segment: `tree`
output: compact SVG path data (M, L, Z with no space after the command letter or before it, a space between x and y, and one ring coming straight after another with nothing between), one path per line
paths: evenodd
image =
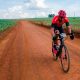
M55 14L49 14L48 17L50 18L55 16Z

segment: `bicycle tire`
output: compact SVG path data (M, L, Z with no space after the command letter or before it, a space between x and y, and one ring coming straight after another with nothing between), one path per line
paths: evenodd
M70 58L68 50L66 46L64 44L63 47L61 48L63 48L65 52L65 57L66 55L67 59L68 62L66 63L67 67L65 69L65 64L63 64L63 61L66 60L66 58L63 58L61 57L60 61L61 59L61 65L64 72L67 73L69 71L70 67ZM60 56L62 56L62 53L61 54Z
M54 42L52 40L52 50L53 60L57 61L56 60L56 57L53 51L53 44Z

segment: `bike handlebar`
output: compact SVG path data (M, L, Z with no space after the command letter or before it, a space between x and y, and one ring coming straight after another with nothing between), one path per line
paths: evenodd
M62 34L55 34L60 38L56 40L59 40L64 39L65 41L64 37L65 38L68 36L64 33L60 33Z

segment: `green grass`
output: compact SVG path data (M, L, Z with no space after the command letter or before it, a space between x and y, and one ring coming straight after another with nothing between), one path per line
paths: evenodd
M75 17L77 18L72 17L74 18L69 18L70 22L70 24L71 24L73 29L78 29L76 30L80 29L80 17Z
M71 24L73 29L80 29L80 17L69 17L70 24ZM30 19L30 20L43 23L47 25L51 25L52 18L32 18L34 19Z
M47 24L48 25L52 24L51 23L52 18L31 18L33 19L28 19L30 20L38 22L42 22Z
M16 21L14 20L4 19L0 19L0 32L4 31L5 30L10 27L14 26L16 23Z

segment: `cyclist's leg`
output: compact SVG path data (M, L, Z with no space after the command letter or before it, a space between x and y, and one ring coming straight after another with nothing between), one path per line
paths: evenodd
M52 45L53 49L54 50L52 50L54 54L57 54L57 48L56 47L57 41L55 40L54 39Z
M53 46L53 50L52 50L54 54L57 54L57 50L56 46L58 43L57 38L55 41L52 37L53 42L52 46L53 44L52 48ZM55 28L54 26L54 33L57 29L56 26ZM56 34L55 33L55 35L56 35Z
M59 44L59 49L57 53L56 58L57 59L60 54L61 54L63 45L62 44L62 40L58 40L61 41L57 44ZM58 27L60 34L63 33L64 33L64 31L62 27L60 27L59 29Z

